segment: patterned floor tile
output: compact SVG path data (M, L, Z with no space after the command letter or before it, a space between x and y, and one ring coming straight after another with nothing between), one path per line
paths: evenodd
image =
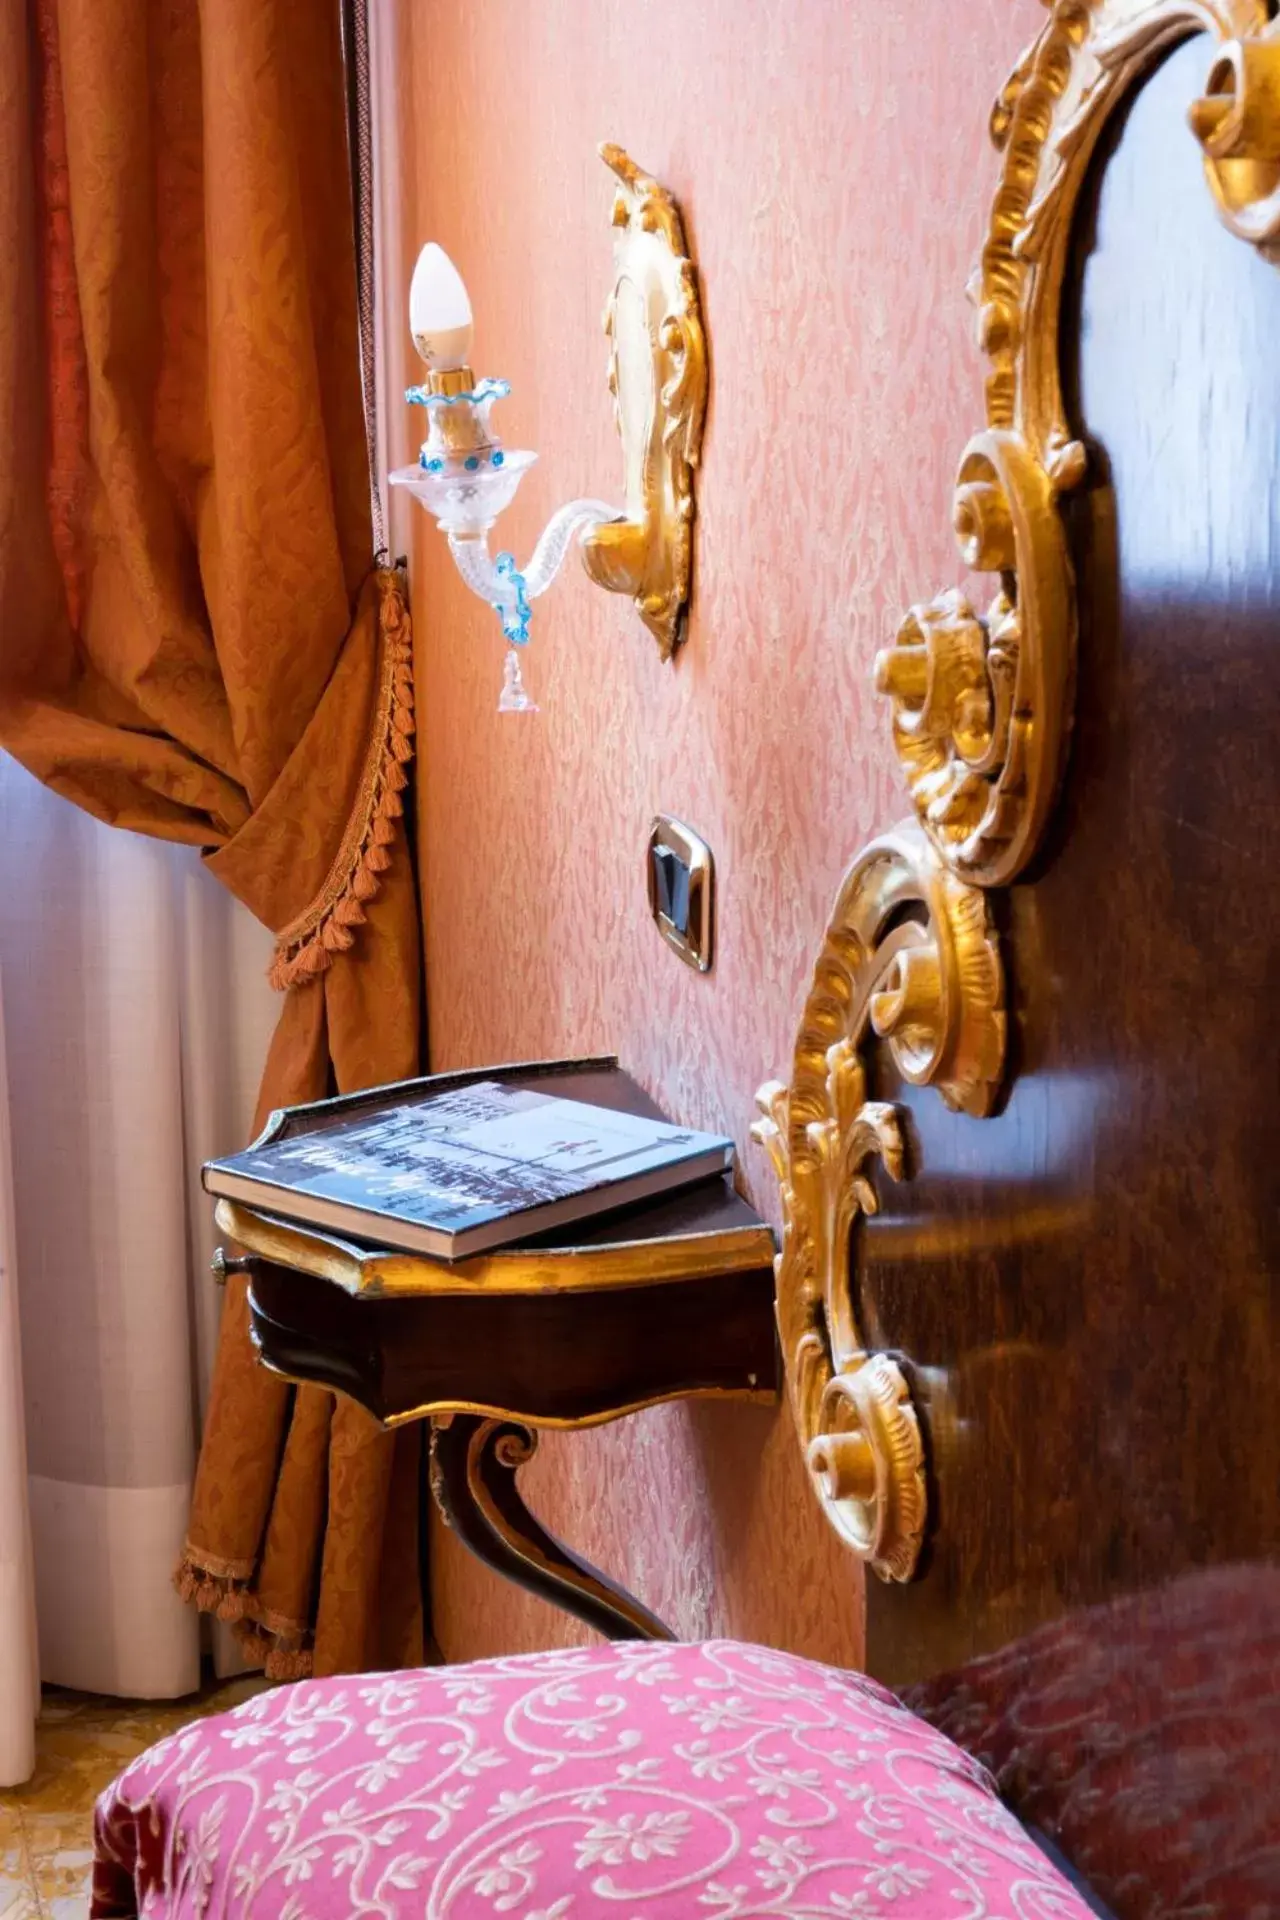
M196 1696L173 1703L126 1702L46 1689L37 1730L37 1762L33 1777L22 1786L0 1792L0 1920L85 1920L88 1911L93 1806L99 1794L130 1761L154 1742L196 1718L228 1709L263 1688L262 1678L253 1674L210 1688Z

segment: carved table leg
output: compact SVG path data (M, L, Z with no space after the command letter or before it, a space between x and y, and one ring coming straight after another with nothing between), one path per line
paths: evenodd
M445 1522L480 1559L503 1576L574 1615L610 1639L672 1640L676 1637L666 1625L626 1591L576 1555L540 1525L521 1499L516 1483L517 1470L531 1458L537 1446L537 1432L517 1422L470 1414L454 1414L447 1422L431 1423L431 1487Z

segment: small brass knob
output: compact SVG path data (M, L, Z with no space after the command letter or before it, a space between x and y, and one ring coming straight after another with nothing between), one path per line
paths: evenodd
M223 1287L231 1274L252 1272L256 1262L253 1256L229 1256L223 1247L219 1246L215 1249L210 1262L210 1271L216 1285Z

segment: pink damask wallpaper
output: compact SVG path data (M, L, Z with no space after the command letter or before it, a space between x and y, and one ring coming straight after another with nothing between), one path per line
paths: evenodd
M701 281L713 376L698 498L695 602L687 645L666 667L625 600L601 592L572 564L537 609L525 670L538 715L496 713L503 652L496 618L465 591L424 514L410 527L421 713L420 831L433 1067L613 1050L675 1116L736 1136L746 1190L776 1218L768 1164L747 1138L757 1084L785 1068L808 972L841 872L865 839L905 811L869 669L907 604L961 578L949 529L950 484L961 445L980 420L980 370L964 288L979 246L996 167L985 129L990 100L1040 19L1032 0L809 0L787 7L746 0L397 0L405 260L430 236L445 245L468 282L476 317L475 370L511 379L500 431L541 456L500 533L522 560L552 508L577 494L620 495L621 466L605 381L600 315L610 282L610 180L594 148L613 139L678 194ZM523 1484L545 1519L690 1636L734 1633L845 1664L861 1654L861 1581L811 1506L786 1412L696 1404L667 1408L588 1434L547 1436ZM700 978L665 949L647 916L642 859L651 814L674 812L707 838L718 862L718 959ZM444 1536L435 1554L436 1632L451 1659L565 1643L586 1631L495 1579ZM405 409L398 455L420 437Z

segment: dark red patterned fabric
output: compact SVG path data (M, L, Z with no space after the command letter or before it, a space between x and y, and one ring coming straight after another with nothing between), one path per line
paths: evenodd
M993 1771L1003 1796L1024 1821L1042 1828L1120 1920L1275 1920L1280 1914L1280 1568L1242 1565L1187 1577L1162 1590L1079 1613L951 1674L910 1690L905 1701Z

